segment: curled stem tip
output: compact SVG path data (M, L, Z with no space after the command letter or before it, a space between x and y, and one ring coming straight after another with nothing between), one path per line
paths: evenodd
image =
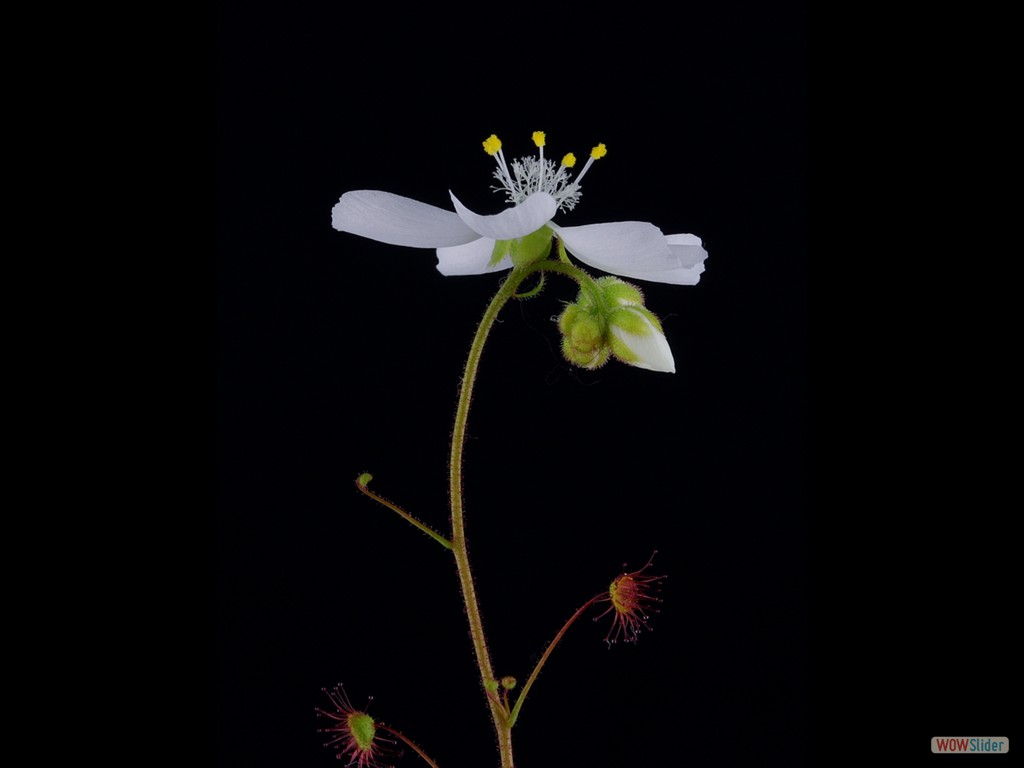
M544 286L545 282L545 276L543 272L541 272L536 285L532 288L525 291L514 294L513 298L520 300L525 300L534 297L540 293Z

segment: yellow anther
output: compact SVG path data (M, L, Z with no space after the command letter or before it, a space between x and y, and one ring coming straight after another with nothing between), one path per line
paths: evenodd
M605 144L600 143L592 149L590 154L591 158L595 159L600 159L607 154L607 150Z
M487 154L493 156L500 150L502 145L501 142L496 135L492 134L483 143L483 147Z
M532 134L532 138L535 144L538 148L544 146L546 137L544 132L540 131L537 131Z
M576 164L576 156L572 153L568 153L561 159L561 165L566 167L571 168Z

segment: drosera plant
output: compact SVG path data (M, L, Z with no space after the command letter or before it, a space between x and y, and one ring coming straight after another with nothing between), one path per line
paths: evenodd
M465 506L463 494L463 454L470 405L485 343L500 311L511 300L527 300L540 294L550 273L576 282L576 298L566 304L557 319L563 355L571 365L593 370L614 359L634 367L660 372L675 372L675 362L660 319L645 306L642 290L622 277L678 285L697 285L708 255L699 237L689 234L666 235L652 223L632 221L566 226L554 222L557 216L574 210L582 197L581 180L609 152L603 143L594 146L581 170L573 177L577 157L567 152L558 163L545 155L546 135L538 130L532 137L537 153L507 162L500 140L494 134L483 141L483 150L495 160L494 187L510 205L495 215L480 215L470 210L451 192L452 211L381 190L346 191L331 211L334 229L394 245L435 249L440 273L447 276L506 272L473 335L457 400L449 464L450 533L441 533L369 488L372 476L365 472L356 478L357 489L421 530L453 556L469 626L482 697L489 710L497 738L501 768L514 768L512 735L525 702L542 669L569 628L590 609L605 607L594 619L612 616L606 642L635 642L661 600L656 595L664 576L649 573L655 554L640 569L621 573L605 588L583 603L554 636L520 689L514 676L497 677L485 634L465 536ZM316 710L332 721L330 746L357 768L375 768L400 740L433 768L439 765L407 737L352 706L340 686L328 693L335 711ZM610 274L594 279L578 262Z

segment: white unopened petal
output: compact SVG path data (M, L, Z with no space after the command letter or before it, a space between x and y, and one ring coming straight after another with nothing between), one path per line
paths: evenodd
M335 229L390 244L414 247L434 248L468 243L480 237L453 212L391 193L374 190L359 190L345 193L332 210L332 223Z
M522 237L536 231L549 222L556 212L558 205L554 198L546 192L536 192L528 197L520 204L493 215L479 215L469 210L451 192L450 194L457 213L464 223L480 235L497 240L508 240Z
M613 323L610 328L611 332L618 340L624 344L637 359L623 361L637 367L660 372L675 372L674 359L666 338L642 313L636 312L637 316L641 318L647 332L642 334L631 333L620 326Z
M437 248L438 263L437 268L445 276L482 274L511 268L513 264L510 256L506 255L498 264L490 265L496 240L483 237L465 245Z

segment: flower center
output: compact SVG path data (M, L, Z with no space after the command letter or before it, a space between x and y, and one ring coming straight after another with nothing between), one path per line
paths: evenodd
M528 196L537 192L546 192L556 200L561 211L570 211L575 207L581 196L580 182L595 160L602 158L608 153L603 142L593 148L585 165L576 178L572 180L570 170L576 165L576 156L568 152L557 165L553 160L544 157L545 133L538 131L533 133L532 138L538 150L538 156L529 156L513 160L510 167L504 158L501 141L493 134L483 142L484 150L495 159L498 167L494 174L500 185L491 188L496 191L505 193L508 201L515 205L522 203Z

